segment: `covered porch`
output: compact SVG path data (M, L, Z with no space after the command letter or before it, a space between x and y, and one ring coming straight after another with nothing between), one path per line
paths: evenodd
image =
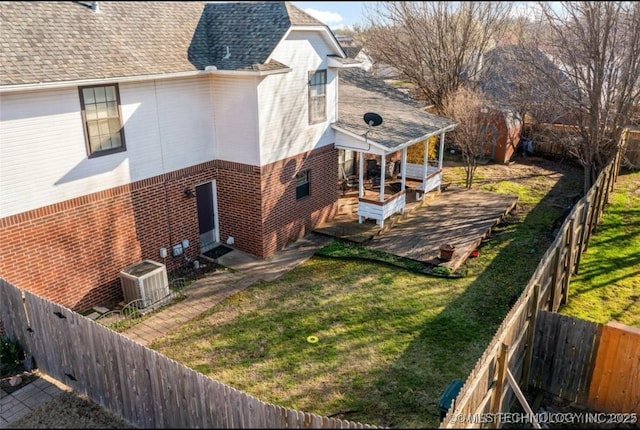
M368 219L373 219L381 229L387 219L397 213L404 213L407 202L407 186L410 180L416 200L424 199L424 194L441 188L445 134L457 125L450 119L431 114L421 109L406 95L360 70L340 71L338 120L332 124L335 134L335 149L353 152L357 161L357 174L348 178L344 171L343 177L358 188L358 220L361 224ZM408 160L409 147L415 153L416 147L421 149L421 156ZM431 159L428 155L436 153L436 157Z
M407 148L415 143L410 142L398 151L384 148L377 148L371 144L368 150L355 150L359 164L357 184L358 194L358 217L360 223L367 219L374 219L379 227L383 227L386 219L396 213L404 213L408 199L407 192L415 192L415 200L420 200L424 198L424 194L434 190L440 190L442 183L442 169L444 145L444 131L439 135L439 147L437 160L429 160L428 156L429 152L430 136L425 136L421 143L423 147L423 159L420 164L407 162ZM400 156L399 160L393 160L392 156L399 152ZM336 148L343 149L340 145L336 144Z

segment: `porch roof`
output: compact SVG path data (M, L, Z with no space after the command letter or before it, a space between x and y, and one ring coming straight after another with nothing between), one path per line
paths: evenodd
M337 133L341 133L352 141L366 142L364 135L368 128L363 119L364 114L368 112L375 112L383 118L382 124L371 129L367 136L367 143L377 148L384 153L391 153L432 136L455 128L456 124L453 120L425 112L408 96L365 71L358 69L341 70L339 76L339 94L338 119L332 126Z

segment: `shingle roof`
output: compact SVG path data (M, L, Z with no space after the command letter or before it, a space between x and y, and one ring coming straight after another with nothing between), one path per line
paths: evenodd
M295 6L288 2L284 2L292 25L301 26L321 26L326 27L326 25L306 13Z
M425 112L417 107L416 103L409 97L402 92L390 86L383 81L374 77L362 69L357 68L341 70L339 76L339 108L337 126L345 130L361 136L368 130L363 118L364 114L368 112L378 113L383 119L382 124L371 129L368 138L384 146L389 150L393 150L410 141L455 125L452 120Z
M286 67L280 63L264 63L291 25L324 25L297 8L285 2L222 2L210 3L195 1L173 2L145 2L99 1L99 12L92 11L88 2L13 2L0 2L0 85L43 83L195 71L213 65L225 70L269 70ZM229 59L225 58L229 46Z
M359 54L362 49L362 47L356 46L344 46L342 47L346 55L350 58L354 58Z
M202 2L113 2L101 1L99 14L76 2L0 2L0 65L0 85L62 81L175 72L195 70L187 57L187 48L204 7Z

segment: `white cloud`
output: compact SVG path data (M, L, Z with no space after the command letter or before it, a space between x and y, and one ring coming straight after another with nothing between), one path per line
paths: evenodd
M338 13L327 11L322 11L311 8L308 8L303 11L324 23L331 26L341 23L343 21L343 17Z

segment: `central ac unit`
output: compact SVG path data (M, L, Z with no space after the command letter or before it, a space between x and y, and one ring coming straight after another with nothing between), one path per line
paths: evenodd
M125 268L120 272L120 276L125 302L128 303L135 301L137 308L145 308L154 303L168 296L170 292L167 273L165 265L148 259Z

